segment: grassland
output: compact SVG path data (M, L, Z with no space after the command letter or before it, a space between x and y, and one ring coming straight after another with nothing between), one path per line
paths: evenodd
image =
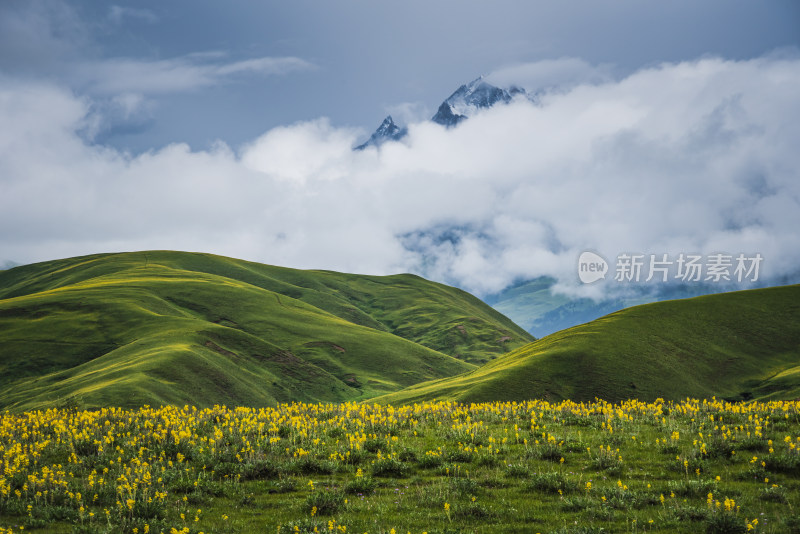
M800 397L800 285L728 293L648 304L625 309L594 321L547 336L479 368L458 376L419 384L381 398L377 401L399 404L434 399L480 402L501 400L522 401L533 398L584 401L600 398L611 401L634 398L643 400L718 397L732 399L791 399Z
M55 410L1 416L0 437L3 468L0 478L0 532L83 533L159 533L342 532L379 534L404 533L535 533L650 532L732 534L749 532L800 533L800 403L788 401L729 403L717 400L662 402L586 403L536 401L463 405L445 402L396 407L371 404L292 404L263 409L170 407L133 410L107 409L93 411Z
M411 275L363 276L321 271L292 270L210 255L163 251L89 256L19 267L0 273L0 407L20 410L67 404L86 407L191 404L208 407L217 404L262 406L291 401L336 401L364 399L423 381L461 373L531 341L531 336L478 299L462 291Z

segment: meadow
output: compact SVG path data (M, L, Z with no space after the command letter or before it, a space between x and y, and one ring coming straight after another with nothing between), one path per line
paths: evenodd
M528 402L470 404L430 402L401 406L370 404L281 404L274 408L174 407L80 411L68 408L3 414L0 420L0 532L174 534L262 532L446 533L469 532L719 532L800 532L797 509L800 484L800 401L738 402L687 399L680 402Z

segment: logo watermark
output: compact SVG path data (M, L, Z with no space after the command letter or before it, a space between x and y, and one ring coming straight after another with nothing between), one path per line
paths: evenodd
M582 283L589 284L605 278L608 271L608 262L600 255L590 251L585 251L579 256L578 271L578 275Z
M686 282L709 282L713 283L730 282L758 282L760 268L763 258L760 253L749 255L742 253L737 255L720 253L707 255L680 253L672 256L668 254L650 254L622 253L617 256L614 268L614 282L667 282L671 280ZM594 252L584 251L578 259L578 277L583 284L590 284L605 278L609 270L609 265L605 258Z

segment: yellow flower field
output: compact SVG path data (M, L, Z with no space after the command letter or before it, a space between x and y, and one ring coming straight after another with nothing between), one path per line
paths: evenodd
M396 407L373 404L283 404L274 408L172 407L86 411L53 410L1 415L0 423L0 534L24 532L226 533L247 532L596 532L800 532L800 517L796 514L800 484L800 402L734 403L688 399L682 402L554 403L543 401L462 405L445 401Z

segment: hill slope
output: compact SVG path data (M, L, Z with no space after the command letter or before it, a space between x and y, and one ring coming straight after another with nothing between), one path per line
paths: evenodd
M474 402L539 398L587 401L596 397L608 400L697 397L756 398L795 398L800 396L800 285L736 292L648 304L622 310L594 321L547 336L466 374L416 385L402 391L379 398L380 402L404 403L434 398Z
M84 406L184 403L207 405L215 403L261 405L294 400L334 401L366 398L433 378L451 376L498 355L525 344L532 338L515 324L468 293L410 275L379 277L281 268L210 255L159 251L142 253L106 254L40 263L0 272L0 408L24 409L51 405L72 397Z

